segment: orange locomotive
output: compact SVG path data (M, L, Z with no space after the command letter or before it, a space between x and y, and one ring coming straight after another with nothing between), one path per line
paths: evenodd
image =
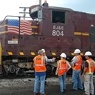
M30 70L31 68L31 62L34 60L32 60L37 53L38 50L44 48L46 51L48 57L53 57L51 56L59 57L59 55L63 52L65 52L67 54L68 58L72 57L74 49L79 48L82 52L83 53L88 50L91 50L94 56L95 54L95 36L94 38L95 30L95 15L82 12L78 12L68 8L55 7L49 6L47 2L46 2L42 5L34 5L29 8L29 12L31 19L32 20L23 20L18 17L18 20L8 19L7 19L2 23L0 25L0 34L1 48L4 49L0 52L2 52L1 57L2 58L0 66L0 71L1 73L5 72L5 74L12 73L14 73L18 75L20 74L22 75L23 74L25 70Z

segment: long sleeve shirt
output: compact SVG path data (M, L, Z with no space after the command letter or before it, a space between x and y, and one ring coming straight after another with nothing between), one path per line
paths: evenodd
M54 62L53 59L48 59L48 57L46 55L45 58L46 62Z
M71 65L74 65L77 61L78 63L78 60L76 56L74 56L72 60Z

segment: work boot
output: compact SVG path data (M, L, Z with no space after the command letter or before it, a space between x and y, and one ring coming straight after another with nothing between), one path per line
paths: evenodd
M42 95L47 95L45 94L39 94Z
M45 86L48 86L48 84L45 80Z
M35 91L33 95L39 95L39 93L35 93Z
M36 95L38 94L34 92L34 94L32 95Z
M84 93L83 95L88 95Z
M60 92L59 95L63 95L64 93L65 92Z

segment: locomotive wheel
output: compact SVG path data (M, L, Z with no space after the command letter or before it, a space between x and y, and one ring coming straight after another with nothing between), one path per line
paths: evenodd
M9 68L9 72L11 73L15 73L16 71L16 67L14 65L10 65Z
M8 71L7 73L4 67L5 66L2 66L2 77L4 77L8 76Z
M18 76L24 76L25 75L24 70L25 69L20 68L18 72Z

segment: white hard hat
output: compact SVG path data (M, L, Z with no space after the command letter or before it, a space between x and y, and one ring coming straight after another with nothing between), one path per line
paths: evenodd
M75 49L74 53L80 53L81 51L79 49Z
M88 52L85 52L85 56L92 56L92 53L90 51L86 51Z
M44 53L42 52L44 51L40 50L39 49L38 54L42 54L41 55Z
M44 52L45 52L45 49L40 49Z
M60 56L64 58L66 58L66 54L64 53L63 52Z

